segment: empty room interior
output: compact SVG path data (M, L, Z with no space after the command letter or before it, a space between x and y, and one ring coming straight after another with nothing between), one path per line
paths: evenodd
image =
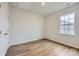
M0 56L79 56L79 26L79 2L0 2Z

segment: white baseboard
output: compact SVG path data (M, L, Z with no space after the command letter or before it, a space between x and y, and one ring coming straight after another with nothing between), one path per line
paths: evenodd
M79 49L79 47L78 47L75 45L71 45L70 43L62 41L58 41L61 39L57 38L59 39L57 40L54 39L58 39L53 37L54 38L52 38L48 36L49 37L45 37L48 39L52 41L53 41L66 45L74 48Z
M10 41L9 46L20 44L23 43L27 43L33 41L40 40L38 39L42 39L44 38L39 38L37 39L33 39L28 41L16 42L11 42Z

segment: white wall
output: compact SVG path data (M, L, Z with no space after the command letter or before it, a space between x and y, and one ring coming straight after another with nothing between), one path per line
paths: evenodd
M43 29L44 21L43 17L37 14L24 10L11 6L10 9L10 43L9 41L10 45L19 44L17 43L22 43L35 40L40 39L44 38L43 37L43 31L44 33Z
M57 12L52 13L46 17L46 22L45 20L46 24L46 38L50 39L54 41L55 41L66 44L67 45L69 45L73 47L79 48L79 4L77 4L68 8L66 8ZM77 35L72 36L74 35L63 35L59 34L59 20L60 22L59 17L60 16L64 14L71 13L71 12L75 12L76 16L75 14L75 34Z
M8 18L9 14L9 10L8 3L6 2L0 2L1 7L0 8L0 32L1 30L0 37L0 56L1 56L5 55L9 46L8 44L9 38L9 19ZM8 35L5 35L5 33L8 33Z

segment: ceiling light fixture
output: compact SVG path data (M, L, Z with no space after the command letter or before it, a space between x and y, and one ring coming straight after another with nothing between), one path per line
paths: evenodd
M70 4L71 3L66 3L66 6L69 6Z
M45 2L42 2L43 7L45 4Z

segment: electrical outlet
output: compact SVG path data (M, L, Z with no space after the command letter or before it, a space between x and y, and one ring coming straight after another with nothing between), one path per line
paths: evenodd
M1 9L1 5L0 3L0 7Z
M1 30L0 33L1 35Z

